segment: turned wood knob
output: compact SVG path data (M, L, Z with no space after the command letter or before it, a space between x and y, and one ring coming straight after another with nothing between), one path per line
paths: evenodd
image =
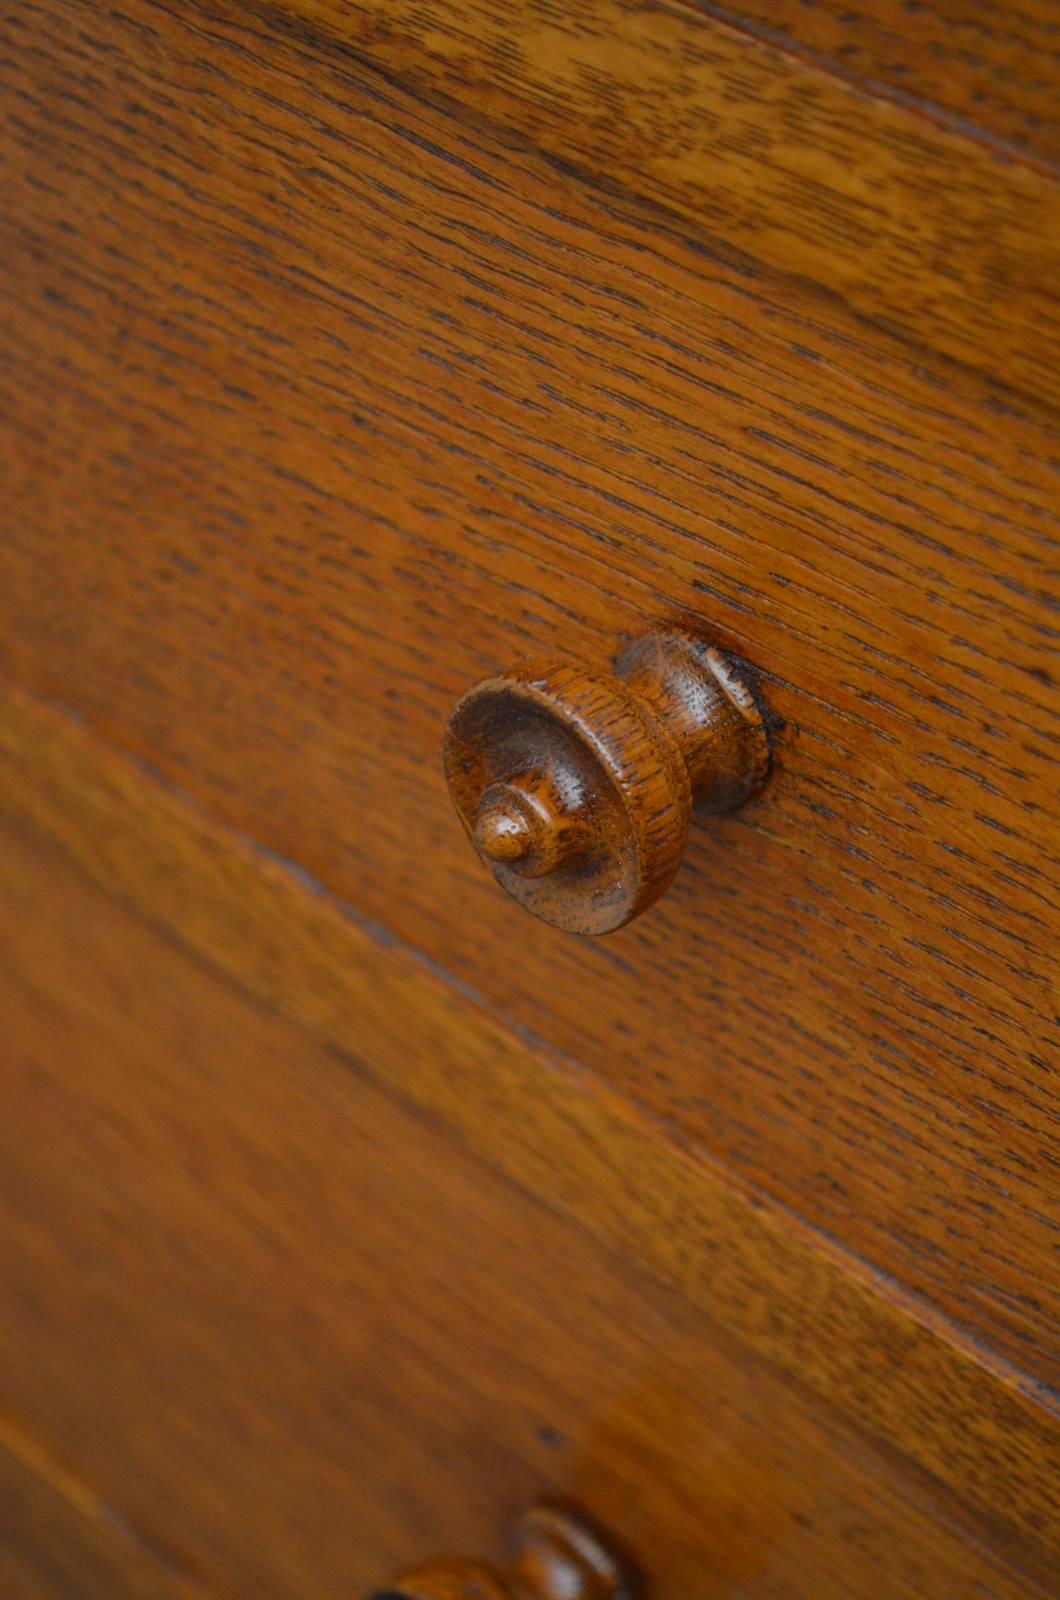
M470 839L503 888L535 915L566 931L597 935L619 928L650 906L671 883L684 853L693 794L713 811L733 810L763 785L771 761L768 718L747 666L686 626L663 626L622 647L615 658L612 676L552 662L527 661L476 685L453 708L445 734L445 764L451 797Z
M602 1535L579 1514L560 1505L540 1504L523 1515L516 1529L516 1558L506 1569L455 1557L438 1559L406 1572L373 1595L370 1600L634 1600L636 1588L632 1570Z

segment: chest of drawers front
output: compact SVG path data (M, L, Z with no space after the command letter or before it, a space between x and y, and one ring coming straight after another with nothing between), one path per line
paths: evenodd
M478 39L425 8L154 6L102 17L55 0L7 22L0 90L11 162L0 279L8 513L0 553L0 648L5 674L0 804L12 833L13 1081L41 1130L54 1094L66 1140L12 1187L22 1253L7 1308L25 1361L38 1348L48 1397L13 1382L11 1408L147 1526L168 1481L175 1528L221 1592L332 1593L347 1569L365 1586L435 1542L487 1553L505 1512L545 1488L576 1490L613 1524L640 1493L633 1532L665 1595L687 1588L707 1545L737 1593L960 1594L1028 1592L1058 1555L1051 1392L1057 1378L1054 671L1056 441L1047 289L1060 232L1054 178L680 8L610 8L611 34L545 25L528 2L502 27L467 6ZM761 795L726 817L693 810L684 865L660 904L621 932L593 941L546 928L500 892L469 850L447 797L439 750L448 710L470 683L530 653L605 670L619 641L680 618L754 665L771 720L774 767ZM68 939L71 918L110 927L122 974ZM123 1245L110 1185L153 1243ZM632 61L668 93L653 129ZM973 1556L959 1530L985 1516L995 1554ZM275 1541L257 1539L256 1494L281 1509ZM135 935L141 917L213 968ZM164 1279L189 1309L163 1332ZM808 1508L795 1459L804 1449L820 1489ZM77 1061L80 1034L93 1038L90 1100ZM91 1382L124 1343L124 1378ZM177 1417L146 1422L154 1385ZM63 1329L92 1325L79 1363ZM327 1530L311 1556L311 1504ZM218 1480L246 1485L222 1507Z

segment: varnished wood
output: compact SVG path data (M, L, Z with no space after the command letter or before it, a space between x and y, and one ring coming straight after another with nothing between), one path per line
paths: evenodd
M446 1538L489 1559L499 1508L568 1485L622 1531L631 1505L666 1595L702 1586L704 1483L717 1481L716 1417L746 1377L751 1556L722 1540L719 1582L752 1593L912 1594L1048 1588L1057 1559L1054 1021L1057 847L1051 566L1056 523L1055 181L677 7L611 5L556 27L553 6L484 7L133 5L107 14L52 0L5 18L0 94L10 153L0 266L7 512L0 549L0 651L6 671L86 724L82 737L12 702L3 807L72 851L98 879L327 1043L256 1011L13 836L0 864L10 946L0 980L15 1121L0 1137L13 1260L6 1281L10 1404L151 1541L178 1527L209 1590L319 1595ZM709 614L725 650L755 661L785 728L760 805L692 830L687 868L652 918L599 949L563 944L491 893L459 848L432 752L454 695L511 650L563 646L592 673L650 617ZM599 1453L584 1444L637 1359L666 1367L670 1407L636 1397ZM549 1442L526 1443L526 1417L548 1409L594 1463L586 1483L546 1483ZM709 1413L711 1438L679 1452L668 1423ZM786 1540L769 1571L760 1563L777 1502ZM807 1534L795 1483L828 1491ZM133 755L140 775L96 750L100 736ZM520 847L494 814L486 844Z
M6 1600L212 1600L169 1551L151 1545L87 1485L78 1481L5 1416L0 1419L0 1592Z
M409 1570L377 1592L371 1600L633 1600L640 1587L626 1558L618 1553L609 1537L586 1522L580 1511L563 1505L544 1503L526 1512L517 1525L517 1552L506 1570L461 1558L442 1558Z
M55 843L97 883L262 1000L358 1060L505 1175L599 1239L608 1253L646 1270L757 1354L760 1373L786 1371L813 1395L811 1414L829 1433L834 1412L850 1418L858 1435L882 1439L970 1504L993 1541L1036 1552L1045 1571L1060 1559L1055 1483L1060 1477L1060 1422L1048 1396L945 1324L933 1307L882 1287L877 1273L674 1145L664 1131L608 1096L534 1042L498 1027L466 991L449 987L417 952L399 950L382 930L365 927L292 864L262 855L102 748L74 724L7 693L0 719L0 810ZM537 1214L526 1226L543 1253L541 1278L529 1279L520 1226L496 1247L513 1270L510 1305L571 1309L573 1338L590 1366L569 1380L587 1419L608 1405L605 1351L631 1314L613 1285L583 1280L584 1255L566 1269L588 1298L555 1295L554 1262L571 1257ZM102 914L92 899L48 901L56 911L37 948L23 940L12 947L43 973L45 998L59 972L75 994L96 989L99 980L68 962ZM469 1526L463 1477L450 1476L453 1504L435 1487L416 1503L417 1515L439 1519L414 1529L417 1540L485 1551L496 1519ZM688 1401L678 1398L635 1430L652 1461L660 1438L671 1441L691 1476L680 1489L636 1467L662 1494L701 1507L703 1462L689 1447L683 1422ZM252 1082L275 1073L277 1053L241 1009L224 1034ZM775 1389L752 1382L768 1420L753 1449L756 1500L775 1479L764 1437L784 1436ZM630 1497L591 1506L652 1553L652 1572L662 1571L650 1529L636 1522L632 1506L645 1494L644 1482ZM374 1096L350 1114L363 1131L351 1149L375 1134L395 1195L405 1194ZM462 1225L444 1207L423 1248L445 1261L452 1282ZM165 1033L151 1011L124 1050L131 1076ZM476 1323L501 1292L495 1263L484 1300L481 1259L468 1265ZM37 890L32 862L3 925L20 931ZM139 991L123 962L93 1008L109 1038L107 996ZM159 986L207 1017L217 1008L200 989L187 1001L187 972L179 985L163 977ZM834 1495L802 1442L795 1474ZM407 1158L421 1228L424 1209L419 1142ZM374 1216L380 1202L375 1188L350 1190L351 1230L359 1205ZM463 1383L476 1377L463 1332L452 1346ZM686 1578L701 1570L703 1524L698 1510ZM258 1092L247 1088L221 1121L239 1120ZM695 1372L706 1373L701 1324L690 1348ZM293 1138L303 1115L285 1102L278 1117ZM398 1567L411 1548L396 1539L382 1565ZM323 1104L328 1140L348 1140ZM401 1215L394 1222L400 1260L408 1259ZM667 1342L656 1323L636 1348ZM54 889L59 869L51 859L38 872ZM70 1046L70 1068L83 1078L83 1052ZM543 1484L520 1481L512 1495L527 1498ZM136 960L143 960L143 936L130 934ZM45 1002L41 1046L48 1042L50 1010ZM520 1322L519 1349L536 1348ZM349 1247L322 1242L337 1261ZM170 1068L176 1080L189 1070L183 1059Z
M587 934L612 932L649 908L670 885L683 857L693 797L714 813L735 809L760 790L769 772L769 717L748 667L714 647L708 633L674 624L658 627L622 646L609 677L561 664L526 662L480 683L463 695L446 724L445 762L451 798L468 835L501 886L524 908L565 931Z
M712 1319L626 1264L479 1158L519 1140L506 1112L502 1037L477 1047L494 1074L494 1102L460 1140L395 1096L400 1054L427 1056L455 1081L475 1050L473 1011L431 999L431 976L408 977L396 952L381 950L350 1012L342 1054L227 987L199 961L5 825L0 838L0 1012L5 1020L0 1161L4 1269L0 1276L4 1401L76 1479L141 1543L174 1549L208 1595L293 1600L362 1594L423 1550L453 1548L501 1562L506 1516L539 1495L568 1494L645 1559L656 1600L738 1591L752 1600L969 1600L1044 1600L1050 1585L1033 1579L1033 1543L1010 1542L1008 1563L988 1548L1003 1531L725 1335ZM193 923L228 942L223 919L240 905L277 962L296 945L323 976L333 959L352 973L349 924L299 929L297 906L313 898L299 884L285 919L265 906L278 874L257 862L245 897L238 848L192 863L193 816L182 848L174 796L147 793L142 773L112 771L110 823L93 829L94 848L124 863L141 891L151 882L144 851L166 838L157 866ZM961 1380L938 1375L939 1414L978 1440L980 1493L1021 1431L993 1407L985 1371L972 1409ZM892 1406L924 1354L915 1326L894 1325L877 1354L890 1365ZM1054 1537L1032 1482L1011 1482L1012 1513ZM832 1333L861 1362L873 1359L864 1325ZM639 1171L598 1124L597 1144L612 1149L627 1185ZM758 1259L759 1293L773 1325L788 1312L765 1284ZM141 812L128 831L117 799L124 783ZM391 1015L389 1032L373 1023L372 988ZM431 1032L433 1048L402 1031L402 1019ZM550 1075L539 1070L527 1085L547 1101ZM720 1276L712 1288L720 1309L731 1296Z
M669 209L704 243L709 261L740 253L796 279L811 279L845 298L857 314L1056 405L1060 397L1060 334L1055 291L1060 272L1060 183L1054 173L1013 160L868 89L863 92L682 0L602 0L558 13L550 0L515 0L502 8L484 0L286 0L281 10L296 38L345 48L421 93L432 93L537 144L564 171L600 184L608 195L627 189ZM1056 66L1042 96L1056 100Z
M956 125L973 136L986 135L1020 151L1025 157L1054 165L1060 162L1060 18L1053 0L1020 0L1018 7L999 0L860 0L855 8L841 0L690 0L689 4L745 28L759 28L766 40L811 57L815 62L933 116L956 119Z
M570 1061L600 1090L830 1237L1033 1382L1057 1383L1055 1006L1057 716L1050 567L1055 552L1058 439L1051 420L749 262L721 261L701 236L677 237L657 212L596 192L498 135L420 104L338 51L234 7L105 11L84 31L61 3L33 11L34 49L9 18L0 86L12 153L0 270L5 517L0 552L0 658L9 674L52 699L473 992L498 1018ZM465 686L517 653L563 650L602 671L618 635L674 611L710 616L728 649L754 662L786 728L762 799L733 817L693 823L685 868L652 915L601 944L560 939L499 897L455 828L436 752L447 712ZM724 939L702 907L724 907Z

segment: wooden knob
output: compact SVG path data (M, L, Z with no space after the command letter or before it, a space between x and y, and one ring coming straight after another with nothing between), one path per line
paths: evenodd
M478 684L463 696L451 713L445 739L446 772L453 803L478 853L504 889L535 915L566 931L597 935L619 928L650 906L670 884L683 857L694 791L710 810L725 811L740 805L766 781L770 760L768 716L746 666L687 626L663 626L622 647L610 676L568 665L529 661Z
M633 1572L602 1535L579 1514L559 1505L541 1504L526 1512L517 1526L517 1550L513 1563L505 1569L460 1558L441 1558L407 1572L374 1594L370 1600L634 1600L636 1588Z

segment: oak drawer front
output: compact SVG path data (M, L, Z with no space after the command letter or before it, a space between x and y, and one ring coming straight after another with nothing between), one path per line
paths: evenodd
M1049 678L1046 564L1056 441L1048 418L873 330L809 288L725 258L633 201L603 196L473 125L431 109L340 54L320 54L228 7L101 19L89 39L69 29L70 6L40 11L34 52L8 52L1 91L20 158L2 258L12 517L0 554L3 668L305 871L324 890L447 968L508 1020L582 1063L669 1127L919 1291L1035 1375L1055 1375L1051 1200L1043 1160L1053 1125L1049 988L1057 921L1045 864L1055 824L1046 802L1056 714ZM752 810L693 829L686 867L652 916L606 942L582 943L539 928L501 898L468 852L445 795L437 749L449 705L477 677L531 648L603 665L615 638L670 610L695 612L756 666L785 727L771 784Z
M688 1593L919 1600L927 1576L932 1596L1031 1597L1039 1592L968 1538L967 1516L892 1452L884 1455L673 1295L626 1267L381 1086L374 1064L333 1052L248 999L93 887L58 856L5 825L0 830L0 926L21 929L0 966L5 1098L15 1112L0 1128L5 1269L2 1275L4 1449L33 1437L29 1472L0 1467L35 1514L19 1526L77 1553L71 1506L87 1524L82 1576L96 1569L96 1543L125 1541L130 1595L358 1595L433 1546L499 1555L501 1531L515 1507L546 1490L572 1494L638 1551L660 1600ZM50 1458L67 1509L51 1510L35 1476Z

